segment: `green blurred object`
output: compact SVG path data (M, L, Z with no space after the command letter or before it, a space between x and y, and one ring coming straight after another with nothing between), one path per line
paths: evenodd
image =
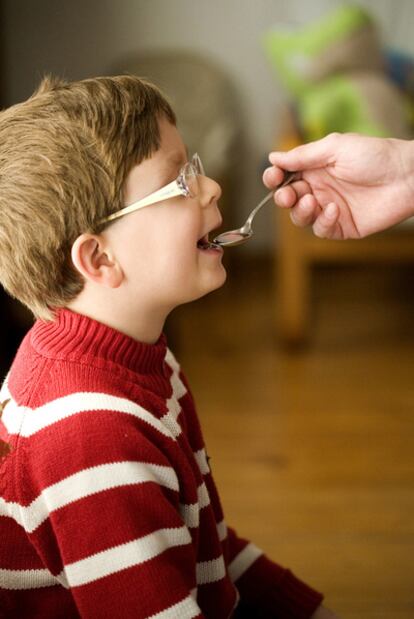
M318 22L294 30L274 29L265 35L264 40L265 49L272 64L276 67L279 77L288 91L294 95L301 95L318 80L331 73L335 68L339 70L351 62L357 62L361 50L357 49L352 50L355 58L348 57L348 49L338 58L332 58L327 55L332 48L338 48L334 56L338 56L339 46L344 44L348 48L348 40L355 34L365 29L371 36L373 24L371 19L367 12L357 7L349 6L343 6L326 16ZM373 56L372 60L375 66L381 66L381 60L378 56L376 41L366 41L372 49L370 51Z
M356 6L343 5L317 22L290 31L280 28L274 28L264 36L265 51L280 80L296 107L300 128L304 141L318 139L333 131L348 132L358 132L368 135L412 138L411 115L404 95L391 80L386 71L385 58L374 21L368 12Z
M298 109L303 129L307 140L315 140L333 131L344 132L351 131L374 136L386 137L386 132L380 125L375 123L356 85L352 80L340 75L336 75L324 81L321 84L305 93L298 101Z

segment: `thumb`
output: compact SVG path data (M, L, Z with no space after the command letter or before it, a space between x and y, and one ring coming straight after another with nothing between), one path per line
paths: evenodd
M269 161L276 166L289 171L300 171L323 167L334 162L335 158L335 153L338 147L337 141L341 134L330 134L322 139L296 147L286 152L272 152L269 156Z

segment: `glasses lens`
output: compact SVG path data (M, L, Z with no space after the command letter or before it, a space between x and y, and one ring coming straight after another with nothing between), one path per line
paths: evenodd
M198 175L205 175L204 167L200 158L198 154L196 152L191 159L191 163L197 171Z
M203 165L197 153L192 158L190 162L185 165L183 171L183 177L186 188L188 190L188 194L192 197L196 197L199 192L199 175L205 175Z

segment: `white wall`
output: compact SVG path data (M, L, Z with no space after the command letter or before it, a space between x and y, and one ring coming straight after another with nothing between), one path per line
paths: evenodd
M288 0L118 0L3 0L6 30L5 51L9 71L6 75L7 104L29 96L42 73L49 71L72 78L108 73L119 58L128 53L145 49L178 47L197 50L213 58L232 74L239 92L248 145L241 174L245 177L244 191L237 205L241 219L265 191L260 180L262 164L269 149L277 126L278 114L283 95L261 49L261 34L279 22L306 23L340 4L340 0ZM363 0L358 3L371 9L378 19L385 42L414 53L414 2L410 0ZM269 212L260 215L253 249L270 248L272 241Z

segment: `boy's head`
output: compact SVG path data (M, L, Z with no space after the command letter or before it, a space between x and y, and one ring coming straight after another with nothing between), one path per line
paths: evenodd
M198 156L189 157L179 131L163 116L159 121L160 147L151 156L132 168L127 176L124 188L125 207L111 216L109 224L99 235L84 233L77 238L72 248L72 260L86 281L84 289L71 306L76 311L97 317L96 300L107 305L100 320L106 322L140 339L152 333L155 338L167 315L174 307L196 299L224 284L226 273L221 261L223 250L209 243L208 235L222 224L218 206L221 190L219 185L205 174Z
M156 239L149 217L151 211L161 227L158 231L159 240L173 233L166 217L164 222L156 212L175 200L164 201L108 223L103 221L110 215L173 180L186 159L185 150L175 124L174 112L159 90L147 81L131 76L108 77L70 83L46 78L36 93L26 101L0 113L0 281L8 292L29 307L36 317L50 318L54 309L70 305L88 285L117 289L120 281L96 276L93 270L97 265L102 272L113 260L124 278L133 276L115 254L124 251L127 263L133 255L143 274L151 271L152 245L139 246L148 238ZM203 178L204 201L216 209L220 191L214 182ZM218 214L198 224L200 236L220 223ZM169 270L175 271L174 256L164 256L165 279L168 284ZM136 230L134 247L125 248L127 234L134 225ZM187 199L182 196L175 199L177 203ZM201 289L199 296L209 290ZM175 258L181 253L178 246ZM144 231L149 224L148 235Z

